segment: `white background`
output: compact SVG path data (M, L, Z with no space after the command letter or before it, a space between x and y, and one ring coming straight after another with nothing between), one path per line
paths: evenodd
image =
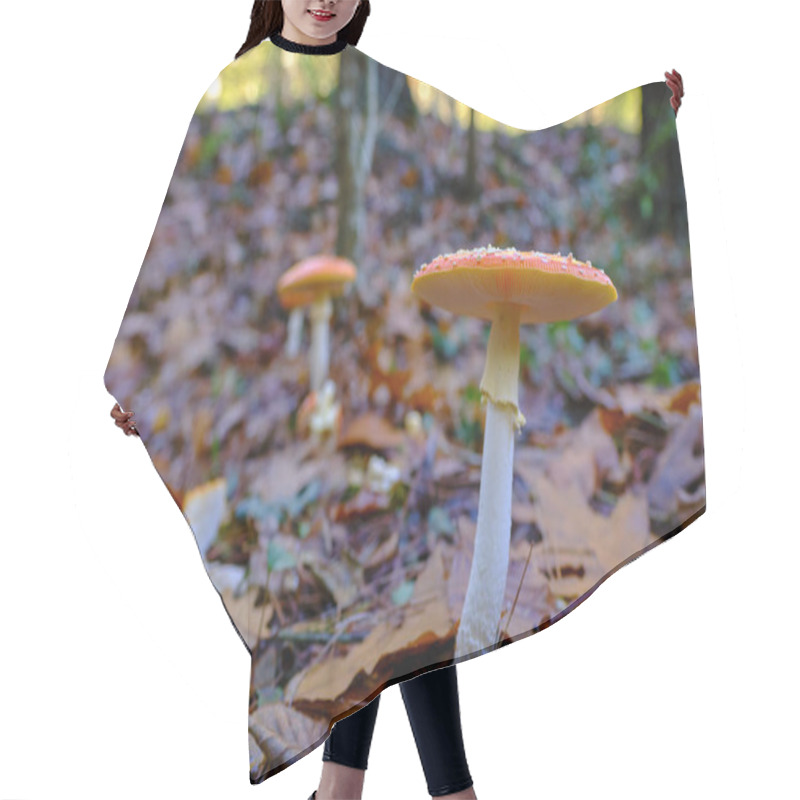
M790 55L796 51L795 31L774 2L582 2L375 0L359 49L509 124L531 129L548 127L677 67L686 82L678 127L688 205L705 427L708 511L688 529L611 577L579 608L548 630L457 667L468 760L480 799L531 798L796 798L797 694L798 457L797 386L797 95ZM0 551L0 799L23 798L307 798L320 778L322 747L258 787L249 784L247 733L249 659L205 572L190 530L157 475L141 442L115 428L102 376L196 104L242 43L249 25L250 0L149 0L44 2L2 4L2 254L1 259L3 518ZM383 692L363 798L428 798L425 782L398 687Z

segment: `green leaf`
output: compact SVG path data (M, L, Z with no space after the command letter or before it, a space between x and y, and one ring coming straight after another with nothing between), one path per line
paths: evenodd
M391 598L393 603L398 606L405 605L410 599L413 593L415 582L410 580L409 579L395 589L391 594Z
M285 502L285 507L287 514L291 517L299 515L307 506L318 498L321 492L322 482L320 479L315 479L304 486L296 495Z
M361 487L356 485L349 485L342 494L339 502L345 503L354 497L359 493Z
M481 392L479 386L473 383L469 383L463 390L462 394L463 398L466 402L480 404L481 398Z
M436 534L452 534L455 530L454 525L447 511L440 506L433 506L429 511L427 519L428 528Z
M647 194L642 194L640 202L640 213L643 219L650 219L653 214L654 206L653 201L651 196Z
M679 382L681 377L678 358L671 354L667 354L656 363L653 372L648 381L653 384L660 387L669 387L673 386Z
M257 700L257 704L259 708L269 703L276 703L281 702L284 698L284 691L282 687L271 685L256 689Z
M398 510L404 506L410 491L409 486L402 482L398 481L391 487L390 494L390 508L393 510Z
M574 323L570 323L566 329L565 328L567 342L570 348L576 353L582 353L585 347L585 341L577 327Z
M459 344L449 338L437 328L432 330L432 341L435 353L440 360L450 360L459 352Z
M270 571L278 571L296 567L296 560L294 556L274 540L270 540L268 544L268 564Z
M525 342L521 341L520 344L520 356L522 365L535 372L538 367L538 359L536 351L528 346Z
M479 420L468 420L462 414L459 419L456 429L456 435L459 441L463 442L467 446L471 447L481 438L481 426Z

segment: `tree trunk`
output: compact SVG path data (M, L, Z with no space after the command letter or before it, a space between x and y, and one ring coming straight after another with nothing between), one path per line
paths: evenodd
M288 120L285 108L283 102L283 97L282 88L284 76L282 67L281 52L280 48L272 48L271 58L271 62L269 66L269 74L270 86L273 96L276 119L283 135L286 134L288 127Z
M476 141L475 112L474 108L470 108L470 121L468 131L467 154L467 159L465 181L465 185L467 196L470 200L476 199L479 193L477 177L477 156Z
M666 230L680 239L688 240L688 227L683 180L677 136L673 132L675 116L670 103L671 93L665 82L647 84L642 87L640 146L641 156L653 171L658 189L652 194L650 206L652 210L649 216L643 214L640 220L640 233L649 236Z
M378 64L378 90L380 98L385 98L395 91L395 82L400 80L401 86L398 96L393 108L393 115L410 126L415 126L418 115L418 111L411 95L406 76L382 64Z
M336 103L336 140L338 191L337 207L338 211L337 254L350 259L357 265L361 262L365 246L366 214L365 196L367 179L372 169L373 158L379 132L386 116L392 113L404 90L408 89L404 76L395 72L387 95L380 95L380 64L354 48L346 48L341 55L339 80Z
M336 141L338 190L337 207L338 213L337 254L359 263L360 248L359 237L359 216L363 211L363 196L358 174L358 164L359 126L361 111L359 100L361 94L362 78L366 66L363 54L354 48L345 48L340 57L340 73L337 93L336 116Z

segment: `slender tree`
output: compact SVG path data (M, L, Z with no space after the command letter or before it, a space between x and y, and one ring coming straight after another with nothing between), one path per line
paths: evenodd
M683 239L688 238L688 224L679 149L677 137L672 135L675 115L670 103L671 93L665 82L647 84L642 87L641 111L640 152L653 171L654 184L657 188L652 197L651 214L640 217L640 233L648 236L661 231L673 232Z
M387 116L392 113L407 84L404 76L398 72L394 77L387 93L381 98L379 64L354 48L346 48L341 54L336 103L336 138L338 193L338 210L337 253L359 265L363 256L366 221L365 191L367 179L371 171L377 138Z

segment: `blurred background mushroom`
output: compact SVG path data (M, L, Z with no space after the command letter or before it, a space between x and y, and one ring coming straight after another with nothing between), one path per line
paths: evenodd
M294 308L296 304L309 305L309 316L311 321L310 382L312 391L319 391L328 375L329 363L329 322L332 312L332 297L342 294L346 286L356 278L356 268L350 260L334 256L317 255L298 262L285 272L278 281L277 290L282 303L289 304Z
M304 307L311 304L314 298L311 293L295 292L285 292L278 294L282 306L290 311L287 326L287 337L285 349L286 358L293 359L300 354L304 316Z
M526 422L519 408L520 324L567 321L595 312L617 299L616 289L602 270L572 258L530 251L489 247L440 255L415 272L410 289L421 299L455 314L472 316L491 322L484 373L480 384L481 400L487 403L476 531L470 575L456 641L455 658L471 655L493 646L499 640L499 627L508 569L511 527L514 444L515 434Z

